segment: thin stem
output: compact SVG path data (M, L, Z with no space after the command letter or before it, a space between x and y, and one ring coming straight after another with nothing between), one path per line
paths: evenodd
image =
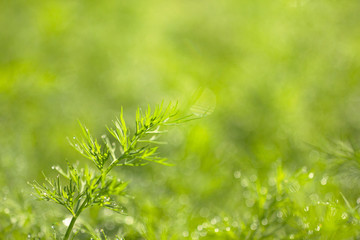
M105 177L113 168L114 166L115 168L116 164L124 158L126 157L126 153L122 154L119 158L116 159L112 162L111 163L105 171L104 173ZM98 181L101 179L101 175L100 178L99 177Z
M89 198L86 198L78 210L75 214L75 216L73 216L70 223L64 236L63 240L68 240L70 236L75 223L77 219L83 210L87 203L88 199Z
M77 219L78 215L74 216L73 216L69 225L66 232L64 237L63 240L68 240L72 231L74 225Z

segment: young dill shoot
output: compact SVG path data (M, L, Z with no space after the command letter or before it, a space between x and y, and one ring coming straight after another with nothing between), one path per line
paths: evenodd
M58 172L58 176L54 178L49 178L45 176L45 183L41 184L35 181L31 184L35 190L40 200L50 201L64 207L72 216L71 220L64 235L63 239L66 240L74 237L73 228L77 220L83 211L88 208L94 206L98 206L108 208L114 211L124 214L124 207L115 201L115 196L124 195L127 183L119 179L115 176L111 175L111 171L114 167L129 166L140 166L152 162L166 164L166 159L157 155L158 146L161 142L157 141L158 136L165 132L160 129L167 125L174 125L195 119L192 115L178 118L177 104L173 105L171 103L166 106L162 104L158 106L153 110L149 106L145 112L138 108L136 114L135 130L131 133L126 124L123 115L123 109L121 108L120 117L113 122L113 127L106 128L116 141L113 143L107 135L103 135L101 141L96 140L84 125L80 124L83 133L81 139L75 138L69 141L71 145L84 157L88 159L96 166L95 170L89 167L81 168L69 163L66 170L64 170L58 166L52 168ZM66 185L62 184L65 180Z

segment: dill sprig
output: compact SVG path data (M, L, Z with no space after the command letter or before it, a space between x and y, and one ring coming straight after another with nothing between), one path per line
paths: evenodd
M190 115L181 118L177 118L178 113L177 104L172 105L170 102L165 108L163 103L152 110L149 105L145 112L139 107L136 112L135 129L132 135L125 121L122 107L119 118L113 121L113 127L107 127L108 132L116 140L113 143L108 136L104 134L99 141L93 137L88 128L80 123L82 131L82 137L69 140L70 145L80 153L84 157L88 159L95 165L96 169L93 169L88 166L81 168L68 162L66 170L58 166L52 168L58 172L57 178L50 178L44 175L46 181L41 184L35 181L31 184L35 190L39 199L52 202L60 205L67 209L72 215L71 221L63 238L65 240L71 237L73 228L77 219L85 209L94 206L105 207L122 214L125 214L125 207L116 201L116 197L125 195L125 191L127 182L109 174L114 167L129 166L140 166L152 162L163 164L167 164L166 159L158 155L158 145L164 143L158 140L159 136L166 131L161 128L165 126L175 125L197 118ZM61 177L66 181L60 180Z

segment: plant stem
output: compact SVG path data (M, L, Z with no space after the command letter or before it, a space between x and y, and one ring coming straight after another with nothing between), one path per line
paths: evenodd
M64 236L63 240L68 240L70 236L75 223L78 217L81 213L84 208L85 207L88 200L88 198L86 198L78 210L75 214L75 216L73 216L70 223Z
M74 216L73 216L69 225L66 232L64 237L63 240L68 240L72 231L74 225L77 219L78 215Z

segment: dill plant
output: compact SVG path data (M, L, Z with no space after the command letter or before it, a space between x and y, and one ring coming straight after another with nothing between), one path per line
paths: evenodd
M120 213L124 213L124 206L116 201L116 197L125 194L127 183L110 173L115 167L128 166L140 166L152 162L166 164L166 159L157 155L158 145L162 143L157 140L159 135L166 131L160 130L163 126L170 125L176 125L196 118L190 115L181 118L177 118L177 104L170 104L166 106L162 104L158 106L153 110L149 106L145 112L138 108L136 114L135 129L133 133L128 129L128 125L125 123L122 107L120 117L113 122L113 127L107 127L108 131L115 141L114 142L105 134L102 136L100 141L93 137L88 128L80 123L82 131L82 138L74 138L69 141L71 146L77 150L81 155L91 161L95 167L94 169L86 165L84 169L68 162L66 171L58 166L52 168L59 174L54 178L45 177L45 183L41 184L35 181L31 184L35 190L39 199L52 202L63 206L72 216L71 220L64 235L63 239L65 240L74 238L73 228L78 218L85 209L95 206L104 207Z

